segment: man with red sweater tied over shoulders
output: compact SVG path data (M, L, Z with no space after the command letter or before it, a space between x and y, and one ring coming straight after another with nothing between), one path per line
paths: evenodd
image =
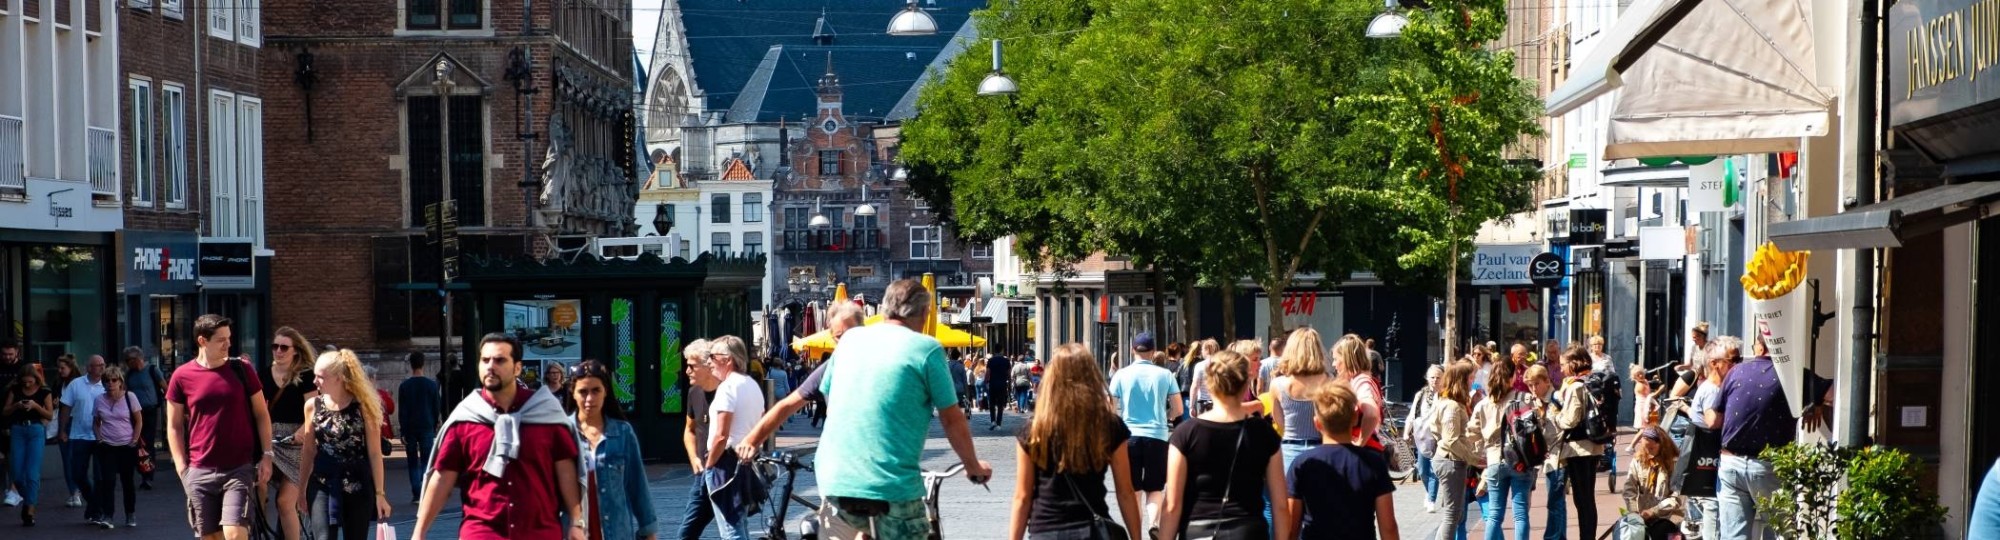
M463 399L441 427L430 473L425 484L412 537L420 540L435 522L453 488L463 487L465 503L458 537L467 540L586 540L587 526L580 491L577 438L569 418L556 398L545 389L530 389L517 380L522 368L520 343L506 333L492 333L482 337L477 367L482 389ZM559 516L566 513L571 524L566 533Z

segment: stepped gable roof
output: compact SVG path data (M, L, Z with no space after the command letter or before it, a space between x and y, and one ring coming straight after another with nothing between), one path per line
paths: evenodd
M756 0L679 0L687 40L694 83L706 93L708 110L727 110L726 122L776 122L780 116L816 115L818 79L825 73L826 55L831 51L833 67L842 81L844 114L857 121L880 121L890 115L945 52L955 53L965 47L949 47L967 25L972 10L985 8L985 0L920 0L937 21L941 32L933 36L897 37L885 33L889 20L907 3L902 0Z

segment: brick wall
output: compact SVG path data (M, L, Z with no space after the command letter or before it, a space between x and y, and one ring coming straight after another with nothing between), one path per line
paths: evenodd
M176 19L161 13L155 0L155 8L120 8L120 66L123 71L119 116L123 158L121 165L128 202L134 181L152 180L154 203L149 207L126 204L125 221L127 229L200 231L207 225L203 218L209 206L209 123L208 90L217 89L259 97L259 49L209 36L196 2L184 2L185 19ZM184 91L185 170L187 175L186 208L168 209L165 202L168 131L162 89L168 84L178 84ZM152 80L153 145L153 176L147 180L136 176L131 133L133 97L124 85L135 78ZM200 71L195 70L199 54Z

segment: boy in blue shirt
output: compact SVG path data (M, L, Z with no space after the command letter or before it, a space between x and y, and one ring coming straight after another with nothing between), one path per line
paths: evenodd
M1293 529L1301 531L1300 537L1327 540L1372 539L1400 540L1393 502L1393 484L1388 475L1388 461L1381 452L1353 444L1352 429L1358 422L1357 397L1345 383L1331 382L1323 385L1315 395L1315 427L1321 432L1323 444L1301 454L1287 472L1288 500L1293 518L1302 521ZM1376 527L1354 526L1374 520Z

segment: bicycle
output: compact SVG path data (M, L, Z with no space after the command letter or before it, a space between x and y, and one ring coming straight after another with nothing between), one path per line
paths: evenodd
M1384 407L1385 415L1377 434L1377 438L1388 444L1393 455L1387 456L1401 466L1391 469L1390 476L1393 481L1403 481L1413 476L1417 466L1413 443L1407 432L1405 421L1408 411L1408 405L1388 401Z
M818 505L794 493L795 482L799 471L813 472L811 464L803 460L816 452L816 446L794 451L776 451L765 457L758 457L755 461L759 466L758 473L768 485L781 485L777 482L779 473L784 475L781 487L774 493L773 510L766 520L766 530L761 538L768 540L787 540L786 524L790 503L795 502L812 511L799 522L798 540L817 540L818 530L816 514L819 509Z
M926 487L924 499L930 528L928 540L941 540L942 523L939 503L941 488L944 481L961 473L965 468L963 463L957 463L940 471L924 470L922 474ZM990 492L990 487L983 481L979 484Z

